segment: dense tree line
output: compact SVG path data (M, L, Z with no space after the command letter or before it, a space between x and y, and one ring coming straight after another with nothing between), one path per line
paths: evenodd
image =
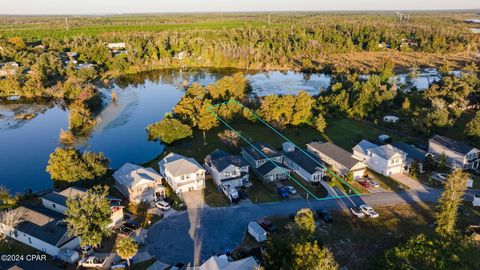
M103 35L79 35L67 38L45 37L41 39L24 38L20 36L0 38L0 62L14 61L20 64L20 68L12 75L0 81L0 96L15 94L27 97L41 96L74 98L80 93L81 85L109 74L124 74L156 69L190 67L228 67L262 69L280 68L314 70L325 68L317 63L316 59L335 53L392 50L444 53L470 51L476 51L478 38L458 22L420 16L410 20L401 20L395 16L351 16L347 19L341 16L319 16L321 15L278 16L273 23L262 27L253 26L216 29L194 30L194 29L151 32L107 33ZM79 67L71 61L67 64L67 52L78 52L77 62L95 65ZM110 42L125 42L126 46L124 51L112 51L105 45ZM263 17L259 16L260 23Z

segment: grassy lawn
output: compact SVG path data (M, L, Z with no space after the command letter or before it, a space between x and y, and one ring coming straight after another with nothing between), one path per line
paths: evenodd
M204 190L204 198L207 205L214 207L219 207L226 206L230 205L230 201L222 191L219 191L213 180L214 179L205 179L206 187Z
M0 254L34 254L38 251L29 246L12 239L8 239L8 243L4 240L0 241Z
M327 190L320 184L316 186L312 186L310 182L305 181L302 177L297 174L293 172L290 176L295 179L297 182L293 181L292 179L288 179L284 181L284 185L289 185L293 186L302 197L312 199L312 196L305 191L305 189L300 186L300 184L307 189L317 197L320 198L326 197L328 194Z
M334 221L332 224L326 224L321 221L317 221L317 236L319 240L330 248L338 262L349 269L370 269L376 257L383 255L384 251L413 236L423 232L432 232L433 228L435 213L434 212L434 205L420 203L413 205L405 204L401 204L389 206L379 206L374 208L381 216L375 219L365 218L360 219L355 217L346 211L331 211ZM460 215L457 227L460 231L464 231L466 227L471 224L478 224L480 221L480 211L468 206L464 207L465 213ZM287 214L286 216L274 216L266 218L278 227L281 233L287 231L292 224Z
M252 173L250 177L250 180L252 184L252 188L251 186L248 191L248 196L250 200L254 203L258 203L271 202L280 201L281 199L277 193L276 188L274 184L268 184L262 183L264 182L260 180Z
M406 190L410 188L407 186L402 185L389 176L385 176L367 168L367 172L371 177L375 178L380 185L383 189L395 191L396 190L402 189Z

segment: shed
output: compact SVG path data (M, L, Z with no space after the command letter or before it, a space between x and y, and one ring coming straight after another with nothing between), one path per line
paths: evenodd
M472 201L473 206L479 207L480 205L480 193L478 193L474 195L474 196L473 203Z
M383 121L387 123L397 123L399 120L399 118L395 116L389 115L387 115L383 117Z
M248 224L248 233L258 242L262 242L266 240L267 238L267 233L257 222L253 222L253 221Z
M382 134L378 136L378 138L379 142L384 143L386 143L390 141L390 136L385 134Z

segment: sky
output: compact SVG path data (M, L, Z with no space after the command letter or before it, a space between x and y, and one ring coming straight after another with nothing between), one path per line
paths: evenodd
M21 14L101 14L132 13L160 13L183 12L220 12L253 11L321 11L344 10L434 10L457 9L480 9L480 0L337 0L333 1L329 0L0 0L0 14L8 15Z

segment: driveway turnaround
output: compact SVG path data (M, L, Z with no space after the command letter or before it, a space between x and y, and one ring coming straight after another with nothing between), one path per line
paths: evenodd
M419 201L430 202L437 201L442 191L438 189L428 189L397 192L383 192L360 196L320 201L299 199L282 201L274 203L256 204L247 204L228 207L214 208L192 208L186 211L179 212L161 220L149 229L146 245L149 253L153 255L162 262L171 264L192 262L197 265L213 255L220 254L233 250L242 240L245 234L248 223L266 216L279 215L288 215L294 213L302 208L311 208L340 209L354 205L367 204L372 206L405 203L414 204Z

